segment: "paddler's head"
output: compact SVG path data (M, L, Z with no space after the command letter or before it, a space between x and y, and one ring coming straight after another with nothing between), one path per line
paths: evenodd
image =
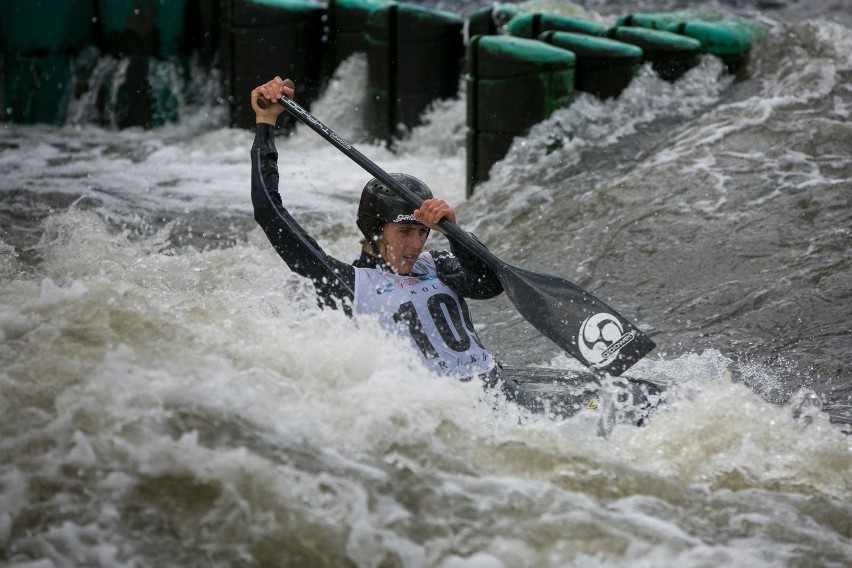
M363 234L373 254L382 258L397 274L408 274L422 251L430 230L414 216L412 207L399 197L381 181L374 178L367 183L363 190L358 211L357 225ZM406 174L395 173L390 175L422 200L430 199L434 196L427 185L417 178Z

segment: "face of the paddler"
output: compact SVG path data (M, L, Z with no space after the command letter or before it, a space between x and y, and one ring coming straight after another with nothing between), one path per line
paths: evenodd
M384 226L381 237L377 242L381 256L390 267L398 274L407 274L411 272L424 246L431 230L422 224L410 224L388 222Z

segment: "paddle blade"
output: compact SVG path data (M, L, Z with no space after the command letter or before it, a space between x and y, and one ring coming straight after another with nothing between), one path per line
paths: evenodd
M498 274L507 295L523 316L544 335L588 367L618 376L653 349L655 344L631 323L590 293L563 279L553 276L537 273L509 265L503 265Z

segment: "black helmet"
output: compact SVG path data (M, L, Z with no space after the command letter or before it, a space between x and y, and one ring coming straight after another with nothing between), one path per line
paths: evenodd
M388 222L417 224L421 223L413 215L413 208L397 195L381 181L374 178L367 183L362 192L358 210L357 225L368 241L372 243L376 235L380 234L383 226ZM417 178L406 174L398 173L389 174L422 200L430 199L434 196L426 184Z

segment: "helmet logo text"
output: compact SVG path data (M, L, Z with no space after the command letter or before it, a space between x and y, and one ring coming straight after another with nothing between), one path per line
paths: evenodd
M414 215L410 214L398 214L396 218L390 221L396 223L421 223Z

